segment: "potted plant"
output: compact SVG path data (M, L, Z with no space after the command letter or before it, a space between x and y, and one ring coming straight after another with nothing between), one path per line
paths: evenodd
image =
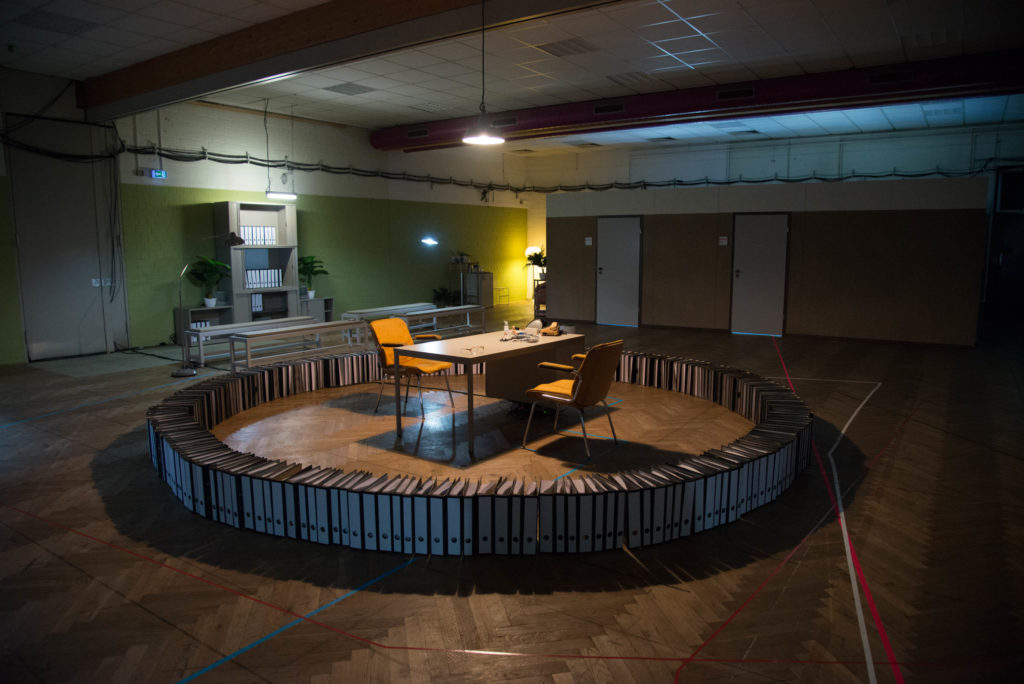
M199 260L191 264L190 278L203 289L204 303L206 307L216 306L215 292L221 280L230 275L230 265L204 256L197 256Z
M539 272L538 279L544 280L546 276L546 256L543 246L537 251L529 251L526 256L527 260L527 264L523 266L526 268L532 266L539 267Z
M329 275L329 272L324 269L322 260L312 255L299 257L298 264L298 269L301 279L305 281L307 287L309 300L315 298L315 291L313 287L313 277L317 275Z

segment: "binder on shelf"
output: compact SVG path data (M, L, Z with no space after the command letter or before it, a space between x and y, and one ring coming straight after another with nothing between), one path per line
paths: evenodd
M566 514L566 492L565 487L567 483L565 477L555 481L554 512L554 519L555 527L554 531L555 545L555 552L560 553L564 553L567 548L567 530L568 528Z
M462 555L462 494L466 482L458 479L450 488L445 499L446 517L446 554L454 556Z
M296 485L290 481L282 482L284 497L284 505L285 525L286 535L290 538L294 539L298 538L299 523L297 507Z
M491 554L494 549L494 535L495 531L493 520L495 482L489 482L480 485L477 496L478 516L478 521L476 533L478 553L483 554Z
M413 519L415 535L414 553L426 555L430 550L430 532L431 534L428 500L428 493L438 484L432 479L427 479L422 481L414 496Z
M240 478L240 486L242 502L242 526L246 529L255 530L255 519L256 511L253 494L252 478L243 474Z
M372 475L367 475L352 483L347 488L347 493L348 515L347 519L348 525L348 544L350 548L360 549L363 548L363 528L361 498L360 487L362 483L373 479Z
M315 535L311 534L311 538L314 538L319 544L331 544L331 520L329 516L329 491L319 486L315 486L310 488L311 505L315 504L317 526Z
M643 498L640 484L624 472L620 476L626 485L626 508L627 524L626 545L632 548L643 546Z
M523 555L534 555L537 551L538 513L539 507L538 494L539 488L537 482L532 482L526 487L523 500L523 530L522 551Z
M375 478L370 478L360 483L359 488L361 502L362 548L370 550L379 550L379 534L377 522L377 503L379 491L386 483L388 479L386 475Z
M410 554L415 552L415 529L413 513L413 495L420 483L420 481L410 477L409 480L402 489L401 503L402 507L402 549L404 553Z
M383 551L392 551L392 537L393 527L391 518L392 510L391 495L387 493L388 487L395 481L390 481L385 483L375 495L375 504L377 515L377 549Z
M575 480L568 478L563 478L565 485L566 528L565 532L566 538L566 550L570 553L574 553L578 552L579 546L578 542L579 530L579 522L578 518L579 508L579 496L576 491Z
M585 482L587 489L593 496L593 534L592 549L595 551L601 551L605 549L606 540L605 537L605 524L606 520L605 507L606 493L600 482L595 477L586 477Z
M578 511L579 531L578 547L580 552L590 552L593 548L594 527L593 523L594 517L594 495L587 487L586 481L582 478L577 478L573 480L578 497L579 507Z
M435 555L444 555L446 547L445 542L446 531L444 513L445 496L454 484L450 479L446 479L431 492L429 499L430 508L429 512L430 524L430 554Z
M551 553L554 548L554 500L555 481L548 480L540 482L538 503L539 507L539 536L538 545L541 553Z
M514 485L513 480L504 480L499 482L495 490L494 503L494 553L501 555L508 555L510 546L509 542L510 530L510 499Z
M463 518L462 522L463 550L463 555L473 555L474 551L474 543L473 545L474 533L473 526L475 517L474 514L474 506L479 486L477 480L467 484L463 493L462 510Z
M510 509L509 552L513 555L521 555L522 549L523 522L522 515L524 484L523 480L516 480L510 497Z

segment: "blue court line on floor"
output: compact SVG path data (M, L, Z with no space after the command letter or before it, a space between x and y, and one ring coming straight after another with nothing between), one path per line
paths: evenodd
M189 676L179 680L177 684L184 684L212 670L293 627L302 623L326 609L331 607L379 581L410 565L415 559L415 555L407 561L389 570L306 614L301 618L297 618L291 622L228 655Z
M187 382L191 382L201 378L209 377L217 373L207 373L203 375L199 375L143 389L120 394L108 398L74 406L64 409L62 409L0 425L0 430L45 418L72 412L79 409L92 407L113 401L181 384Z

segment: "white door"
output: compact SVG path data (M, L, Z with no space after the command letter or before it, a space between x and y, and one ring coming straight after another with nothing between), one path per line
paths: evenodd
M114 159L88 164L72 164L12 147L8 149L17 246L18 271L27 353L30 361L114 351L117 345L128 346L120 238L111 216L112 183L117 181ZM110 134L103 129L75 122L35 120L19 129L15 138L29 144L85 155L94 154L104 148L102 137ZM26 119L8 114L6 124L23 124Z
M789 214L737 214L734 219L734 251L731 332L737 333L780 336L783 332Z
M605 325L638 326L639 318L640 276L640 251L641 217L608 217L598 219L597 231L596 322Z

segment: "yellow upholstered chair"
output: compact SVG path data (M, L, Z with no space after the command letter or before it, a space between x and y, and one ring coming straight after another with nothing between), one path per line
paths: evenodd
M420 334L412 336L405 321L399 318L391 318L371 321L370 328L377 348L381 374L379 391L374 413L378 410L386 379L394 376L394 347L414 344L415 340L432 339L441 339L440 335L432 334ZM405 406L407 407L409 388L412 377L416 377L420 395L421 414L425 415L423 405L421 376L446 371L452 367L452 363L411 357L400 357L400 376L406 378ZM454 403L447 374L443 374L451 403L454 408Z
M526 392L527 396L533 399L523 441L525 448L534 410L538 401L548 401L554 403L556 408L554 430L557 430L559 412L563 406L574 407L579 411L585 449L588 459L590 454L583 415L583 408L603 403L615 444L617 440L606 398L621 356L623 340L594 345L586 354L575 354L572 359L579 363L578 367L550 362L542 362L539 367L567 373L569 377L538 385Z

